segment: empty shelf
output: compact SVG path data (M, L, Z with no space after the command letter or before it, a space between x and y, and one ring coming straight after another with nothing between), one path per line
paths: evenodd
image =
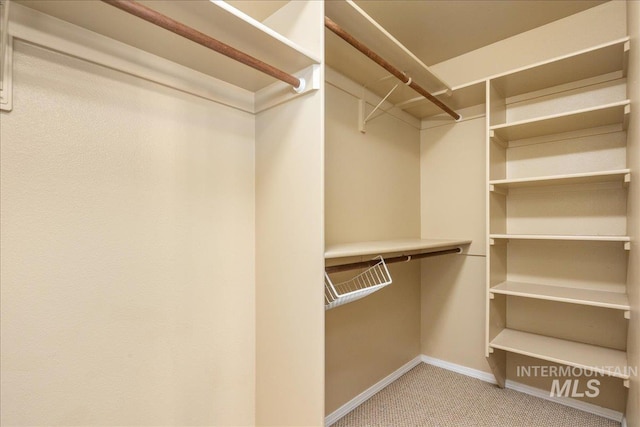
M558 240L581 241L592 241L615 242L630 242L630 236L596 235L539 235L533 234L529 235L521 234L490 234L490 239L508 239L531 240Z
M562 302L615 309L628 311L630 308L627 295L623 293L612 292L557 286L518 282L509 281L505 281L491 288L490 292L496 294L500 294Z
M527 178L496 180L489 181L489 184L498 188L512 188L531 187L557 185L581 184L603 182L613 182L628 183L630 178L630 169L623 169L619 170L603 171L585 173L546 176Z
M470 244L471 240L420 239L398 239L396 240L375 241L359 242L331 245L325 249L325 259L331 259L355 256L378 255L419 251L423 253L462 246Z
M518 70L509 72L503 75L493 77L492 82L500 91L503 96L510 97L543 89L619 71L624 75L626 74L626 62L625 58L628 54L628 46L629 36L605 44L540 63Z
M494 136L505 142L552 134L567 132L615 124L621 124L625 123L625 117L629 112L630 100L622 101L601 106L563 113L510 123L493 126L490 129Z
M510 329L504 329L490 342L490 347L579 368L589 371L624 379L629 379L626 353L623 351L534 334Z

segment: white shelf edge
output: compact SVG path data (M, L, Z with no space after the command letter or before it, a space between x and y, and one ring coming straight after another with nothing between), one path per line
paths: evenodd
M489 131L498 131L514 127L561 118L602 110L619 107L624 107L630 105L630 99L620 101L603 105L566 112L545 116L538 117L531 119L527 119L514 122L490 126Z
M594 46L549 59L517 68L501 73L490 76L481 80L495 80L503 77L532 69L563 60L573 57L575 57L601 49L620 44L623 44L630 41L629 35L621 38L617 39Z
M626 360L626 354L624 351L611 349L604 347L550 337L509 329L507 328L500 332L488 345L492 348L502 350L569 366L625 380L629 379L628 368ZM534 351L511 343L514 339L538 341L550 347L572 347L579 353L598 352L600 357L603 353L608 353L607 358L612 360L605 360L597 365L590 365L581 361L570 360L559 357L558 352L551 351L547 352L541 351ZM624 357L625 361L624 365L617 365L613 359L619 359ZM608 371L602 368L615 368Z
M325 259L331 259L357 256L380 255L387 253L399 253L413 251L433 252L434 251L468 245L472 242L471 240L437 239L399 239L375 241L368 241L329 245L325 249Z
M541 284L507 281L494 286L489 289L489 293L522 297L575 304L589 306L608 308L618 310L627 311L631 309L626 294L602 291ZM537 291L527 290L508 290L501 287L506 285L538 288ZM609 297L607 302L607 297L614 294L622 296L627 302L624 304L613 302ZM602 298L600 301L594 298L590 299L585 297L584 293L589 294L601 294ZM562 295L554 294L553 290L561 290L570 295ZM550 292L544 293L545 289Z
M478 79L452 87L452 91L460 88L498 79L506 76L549 64L576 56L577 56L597 50L620 44L628 43L631 37L627 36L625 37L606 42L599 45L584 49L564 55L552 58L532 64L510 70Z
M615 177L620 177L623 182L625 175L630 174L630 169L620 169L618 170L613 170L583 173L560 175L555 175L527 178L495 180L490 180L488 184L499 186L508 186L512 184L526 184L530 183L532 184L556 181L561 182L564 180L578 179L582 178Z
M362 9L352 0L346 0L346 3L350 6L375 28L379 31L393 43L397 47L436 80L442 84L447 90L451 91L452 89L450 85L432 70L414 54L408 49L383 27Z
M557 240L580 241L595 241L618 242L630 242L631 240L629 236L601 235L557 235L535 234L489 234L490 239L505 239L528 240Z
M239 19L258 29L267 35L277 40L283 44L298 52L318 64L322 63L322 60L306 49L300 46L264 24L232 6L223 0L208 0L213 4L230 13Z

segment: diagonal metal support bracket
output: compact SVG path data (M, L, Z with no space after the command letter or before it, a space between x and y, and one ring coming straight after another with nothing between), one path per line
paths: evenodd
M359 129L361 133L366 133L366 128L365 130L366 123L370 120L372 116L395 90L400 84L396 84L378 104L374 108L365 118L366 108L366 102L363 98L359 100Z

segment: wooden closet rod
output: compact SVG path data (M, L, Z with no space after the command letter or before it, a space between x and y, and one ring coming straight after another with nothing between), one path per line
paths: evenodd
M452 249L449 249L431 252L412 255L405 255L389 258L385 258L384 261L386 264L402 262L407 262L412 260L448 254L459 253L463 251L459 248ZM373 266L380 262L377 258L373 260L365 261L346 264L333 266L325 267L325 271L330 274L350 270L362 268L368 268Z
M325 16L325 26L348 43L389 72L397 78L433 103L457 121L462 117L438 99L409 78L400 70L381 57L347 32L337 24L329 18Z
M301 87L301 80L298 78L230 46L156 11L134 1L126 0L101 0L104 2L142 19L208 48L282 81L292 86L297 89Z

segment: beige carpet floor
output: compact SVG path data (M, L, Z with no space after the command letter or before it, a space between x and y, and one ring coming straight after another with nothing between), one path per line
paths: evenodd
M363 427L367 426L420 427L438 426L465 427L477 426L498 427L619 427L620 423L604 418L512 390L502 389L486 382L422 363L384 389L333 425L335 427Z

